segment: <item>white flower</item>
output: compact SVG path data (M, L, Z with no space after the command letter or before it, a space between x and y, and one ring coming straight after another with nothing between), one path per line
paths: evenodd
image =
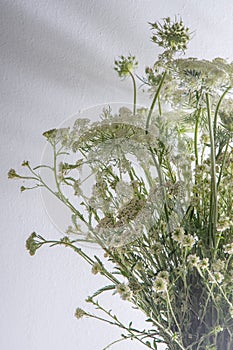
M116 185L116 192L119 197L124 200L125 199L127 199L127 201L132 198L133 194L133 187L128 183L124 181L118 181Z
M232 243L226 244L224 247L224 253L231 255L233 255L233 241Z
M83 132L87 130L90 122L90 119L86 118L78 118L75 122L73 128L73 130L81 132Z
M209 259L208 258L204 258L200 261L199 266L202 270L206 270L209 266Z
M214 272L212 275L210 272L210 277L209 282L212 283L216 283L221 284L224 278L224 276L219 272Z
M215 272L219 272L223 270L224 270L225 263L223 263L225 262L219 259L218 259L212 264L212 268Z
M184 229L180 227L181 228L177 228L172 234L172 236L173 240L179 243L182 243L184 238Z
M169 279L169 275L168 271L160 271L157 276L158 277L163 279L167 281L168 283Z
M153 284L153 289L154 291L159 293L162 292L166 292L167 290L167 283L168 283L166 279L161 277L157 277Z
M132 292L129 287L129 286L124 283L123 283L116 285L116 290L120 295L123 300L130 300L132 296Z
M196 268L198 266L200 262L200 258L195 254L191 255L189 255L187 259L187 262L190 263L191 266L195 266Z
M182 246L185 247L190 248L190 249L194 246L195 242L195 238L190 234L186 234L188 235L185 235L182 241Z
M233 307L232 305L229 309L229 312L231 316L232 319L233 317Z
M224 276L219 272L215 272L214 275L216 282L220 284L220 282L221 284L224 278Z
M223 232L231 227L231 223L229 219L230 218L226 218L224 219L220 219L220 220L217 226L217 231L219 232Z

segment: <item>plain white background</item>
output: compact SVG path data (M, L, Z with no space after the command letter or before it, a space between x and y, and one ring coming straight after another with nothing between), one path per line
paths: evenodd
M41 135L43 131L56 127L65 119L80 110L94 105L114 101L131 102L131 87L129 82L120 82L112 68L114 58L121 54L135 53L140 63L140 72L157 58L158 51L150 41L149 21L155 21L167 16L181 15L184 21L193 30L193 38L189 46L188 56L211 59L220 56L233 61L233 3L228 0L205 0L199 2L195 0L95 0L0 0L0 32L1 122L0 126L1 154L1 184L0 191L1 209L0 274L1 278L0 299L0 349L9 350L46 350L50 349L63 350L102 350L107 343L116 338L120 332L89 318L78 322L73 316L76 306L85 306L85 298L105 283L104 278L92 275L88 266L72 252L64 248L43 248L32 259L25 249L25 240L33 230L49 237L58 237L59 234L44 210L39 192L28 192L21 194L19 188L21 183L7 180L7 171L12 167L19 171L22 160L29 159L34 165L39 163L45 142ZM133 320L139 326L143 324L143 319L126 303L115 297L109 295L103 299L103 303L119 314L121 318L128 321ZM134 342L115 344L115 349L139 350L143 347ZM147 100L141 95L139 102Z

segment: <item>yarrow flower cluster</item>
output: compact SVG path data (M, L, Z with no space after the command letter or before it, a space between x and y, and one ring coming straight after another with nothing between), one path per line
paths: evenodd
M35 232L33 232L26 241L26 248L32 256L35 255L36 251L39 247L40 245L37 240L37 236Z

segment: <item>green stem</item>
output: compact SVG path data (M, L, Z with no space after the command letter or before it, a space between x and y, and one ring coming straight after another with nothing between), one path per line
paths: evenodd
M108 349L113 345L128 339L131 339L136 337L135 335L134 337L131 335L127 336L124 336L124 338L121 338L114 341L107 345L103 350L107 350Z
M54 173L55 178L56 186L58 190L58 193L53 191L43 180L41 176L39 175L28 165L28 168L32 174L36 177L36 180L40 182L42 186L46 188L48 191L54 195L60 200L68 207L70 208L73 213L79 217L82 222L84 222L88 227L88 224L83 216L69 201L63 194L61 191L59 182L58 181L57 171L56 156L56 152L54 149L54 168L52 168ZM55 147L53 144L53 148L55 149Z
M53 246L58 245L62 245L67 246L71 248L83 258L92 266L96 262L92 259L81 250L81 248L76 247L76 246L69 242L58 241L54 240L49 240L51 241L44 241L41 245L45 244L49 244ZM116 284L118 284L121 282L116 278L102 266L101 274L108 278L110 281Z
M210 141L211 153L210 151L211 167L211 187L210 202L209 223L209 240L213 247L215 247L215 239L217 220L218 211L217 206L217 194L216 173L216 168L215 159L216 155L215 148L215 142L214 138L213 127L211 117L211 111L209 95L210 94L206 93L206 98L207 112L209 131Z
M182 335L182 333L181 329L179 325L179 323L174 313L171 303L168 291L166 293L167 297L167 301L169 308L171 312L171 314L177 327L179 334Z
M198 132L200 116L200 108L197 112L195 124L194 139L194 144L195 158L195 162L197 168L198 165Z
M157 171L160 185L162 189L162 194L164 202L164 207L166 223L167 223L168 230L170 233L169 215L167 202L167 198L164 186L164 180L160 165L157 160L154 154L154 152L151 146L149 144L149 149L154 163Z
M160 96L158 96L158 102L159 114L161 117L162 113L162 109L161 105Z
M154 97L152 101L150 109L147 117L146 126L146 133L147 135L149 131L149 127L151 118L154 108L155 104L159 97L160 92L166 76L167 72L166 70L163 74L158 87Z
M157 170L160 184L162 186L163 192L164 206L166 222L168 227L169 233L170 231L169 216L167 203L165 191L163 185L164 182L162 172L159 164L154 154L153 150L148 141L147 141L149 148L149 150L152 156L153 161ZM165 79L167 72L168 71L164 71L157 90L154 97L147 117L146 126L146 132L145 130L146 136L149 132L149 127L151 118L154 108L156 102L159 98L159 95Z
M158 320L158 317L156 316L156 312L153 302L152 304L150 300L147 301L148 298L147 297L145 294L145 292L143 292L143 300L141 300L143 307L142 306L138 306L140 310L141 310L148 316L149 311L145 311L145 309L148 310L150 310L150 317L152 320L153 324L167 336L170 341L172 341L178 345L181 350L186 350L184 347L176 337L174 337L174 333L170 331L167 327L163 326Z
M103 307L102 308L98 302L97 303L93 300L91 300L91 303L97 307L97 309L101 310L103 312L109 316L110 318L114 320L114 322L109 321L97 316L91 316L93 317L100 320L111 324L120 327L120 328L125 330L134 338L144 345L150 348L152 347L146 343L142 340L138 338L138 336L134 334L134 333L131 329L126 327L123 323L119 321L117 317L115 315L113 316L110 312L106 311ZM139 333L140 333L140 331L136 331Z
M208 268L207 271L208 273L212 279L218 287L224 298L230 307L232 308L232 304L229 300L223 289L220 284L219 284L214 276Z
M227 152L229 146L230 140L230 136L228 136L227 143L225 149L222 163L219 175L217 184L217 188L219 187L222 175L223 170L225 163Z
M133 74L129 71L129 73L132 79L133 85L133 115L137 114L136 113L136 105L137 95L136 82Z
M48 244L52 246L58 245L62 245L67 246L71 248L77 253L87 262L92 266L95 262L94 260L93 260L82 251L81 248L77 248L76 246L71 243L67 242L52 240L43 240L45 241L41 243L41 245Z

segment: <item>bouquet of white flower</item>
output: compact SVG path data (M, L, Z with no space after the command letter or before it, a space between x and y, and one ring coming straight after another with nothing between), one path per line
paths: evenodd
M93 274L101 273L111 282L86 299L100 312L94 315L77 307L76 318L91 317L121 328L124 332L120 338L106 347L127 339L134 339L151 349L157 349L158 343L165 343L168 350L233 350L233 181L233 100L230 95L233 82L233 64L219 57L211 61L189 58L180 58L190 39L190 33L181 19L173 21L168 17L161 22L151 23L152 41L163 49L156 62L145 70L145 75L139 78L135 71L138 64L134 56L121 56L115 62L115 69L121 78L131 78L133 85L133 110L123 106L115 114L110 107L104 109L99 122L92 123L87 119L77 119L72 128L52 129L43 134L51 146L53 154L53 164L44 164L34 167L26 160L22 165L29 171L28 175L20 175L12 168L8 174L9 178L16 178L33 182L33 188L44 187L71 210L71 223L65 235L59 240L46 239L34 231L27 240L26 246L32 256L43 245L63 245L71 248L91 265ZM144 313L148 322L148 329L136 329L132 323L125 325L110 311L101 306L97 298L101 293L110 292L118 294ZM150 108L138 108L137 103L137 79L148 88L152 98ZM87 242L100 246L108 263L96 256L89 256L80 242ZM54 184L49 186L39 170L44 169L53 174ZM86 175L86 179L92 178L92 192L81 177L81 169ZM21 186L22 191L32 188Z

